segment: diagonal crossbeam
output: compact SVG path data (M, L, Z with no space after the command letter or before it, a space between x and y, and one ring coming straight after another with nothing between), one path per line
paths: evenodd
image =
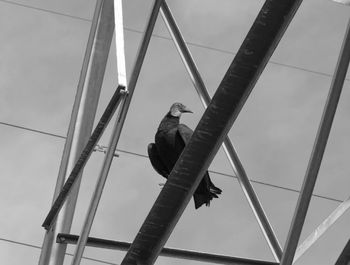
M317 133L313 148L305 175L304 180L292 221L286 242L281 262L282 265L288 265L292 264L297 246L310 202L312 194L316 181L329 136L336 111L349 65L350 57L350 19L345 34L345 35L332 82Z
M121 100L121 96L124 92L125 87L119 86L118 87L115 92L105 110L100 119L93 132L80 155L80 156L66 181L57 197L52 206L49 212L42 225L46 230L49 230L56 218L65 201L69 195L80 174L85 166L93 151L95 146L101 137L111 118L115 112Z
M276 261L279 261L282 255L282 249L278 240L259 200L238 156L232 143L228 136L226 136L222 145L231 166L236 176L246 198L255 216ZM161 14L178 51L189 74L191 79L205 109L209 104L211 99L205 85L203 80L200 75L198 69L182 35L172 14L165 0L161 7Z
M267 0L263 6L235 58L230 66L192 136L173 169L167 181L121 264L126 265L150 265L154 263L190 200L204 173L206 171L235 120L259 77L301 3L301 0Z
M343 202L324 220L298 247L295 254L293 262L294 263L309 249L313 246L313 244L317 242L317 241L329 228L333 226L338 219L350 208L350 197L348 197L348 199Z

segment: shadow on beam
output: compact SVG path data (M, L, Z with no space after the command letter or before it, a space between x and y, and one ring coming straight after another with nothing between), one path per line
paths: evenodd
M182 259L214 263L218 264L235 265L277 265L277 263L265 261L256 260L240 258L227 256L208 253L198 252L178 249L168 248L163 248L160 254L160 256ZM131 243L109 240L89 237L87 241L87 246L101 248L117 250L124 251L128 251ZM66 244L76 244L78 240L79 236L78 235L64 234L58 234L57 239L57 243Z

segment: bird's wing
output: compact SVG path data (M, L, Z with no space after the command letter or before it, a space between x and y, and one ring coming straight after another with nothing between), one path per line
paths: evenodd
M183 142L184 146L188 143L193 133L193 132L190 128L183 124L180 124L176 127L178 128L177 133L179 135Z
M200 207L201 205L205 204L208 206L210 205L210 201L214 198L218 198L218 195L221 194L222 190L214 185L211 180L208 171L206 171L201 182L199 184L194 194L194 198L195 206L196 209ZM182 139L183 147L184 148L187 143L188 143L193 133L193 132L190 128L183 124L179 124L178 127L177 133L178 135L178 139Z
M168 178L169 173L166 167L163 163L159 156L158 151L155 144L154 143L150 143L148 146L148 152L149 158L153 167L157 172L159 174L166 178Z

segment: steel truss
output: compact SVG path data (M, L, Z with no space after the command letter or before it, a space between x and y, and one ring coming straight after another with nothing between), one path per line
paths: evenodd
M123 25L122 0L97 0L92 24L76 96L54 196L53 204L43 224L46 231L39 264L44 265L51 264L62 265L67 243L77 244L71 265L79 265L86 245L124 250L128 251L121 264L153 264L159 255L225 264L278 264L289 265L296 260L350 207L349 200L344 202L296 250L303 224L338 102L350 59L350 35L348 26L338 63L313 150L284 251L280 247L278 240L232 144L227 134L300 5L303 0L267 0L258 15L212 99L209 95L186 43L165 0L154 0L149 17L128 82L126 76ZM156 21L159 12L160 12L203 105L206 109L189 143L180 157L134 241L130 243L112 241L88 237L120 136ZM221 144L236 175L247 199L277 263L231 257L214 254L163 248L172 231L184 210ZM80 236L69 235L82 171L99 139L117 108L119 109L102 168L90 204ZM119 86L91 136L90 135L94 119L113 32L115 31ZM87 105L87 100L93 101L94 105ZM53 242L56 235L58 244ZM66 234L57 234L57 230Z

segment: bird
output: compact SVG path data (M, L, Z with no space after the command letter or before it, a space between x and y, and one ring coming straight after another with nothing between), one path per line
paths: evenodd
M182 103L174 103L161 121L155 135L155 143L148 144L148 154L151 164L157 173L167 179L174 166L186 145L189 141L193 133L193 131L187 126L183 124L180 124L180 118L182 113L194 113ZM208 171L206 171L199 185L193 195L195 207L196 210L203 205L210 206L210 201L214 198L218 198L218 195L222 193L222 190L214 185L210 178Z

